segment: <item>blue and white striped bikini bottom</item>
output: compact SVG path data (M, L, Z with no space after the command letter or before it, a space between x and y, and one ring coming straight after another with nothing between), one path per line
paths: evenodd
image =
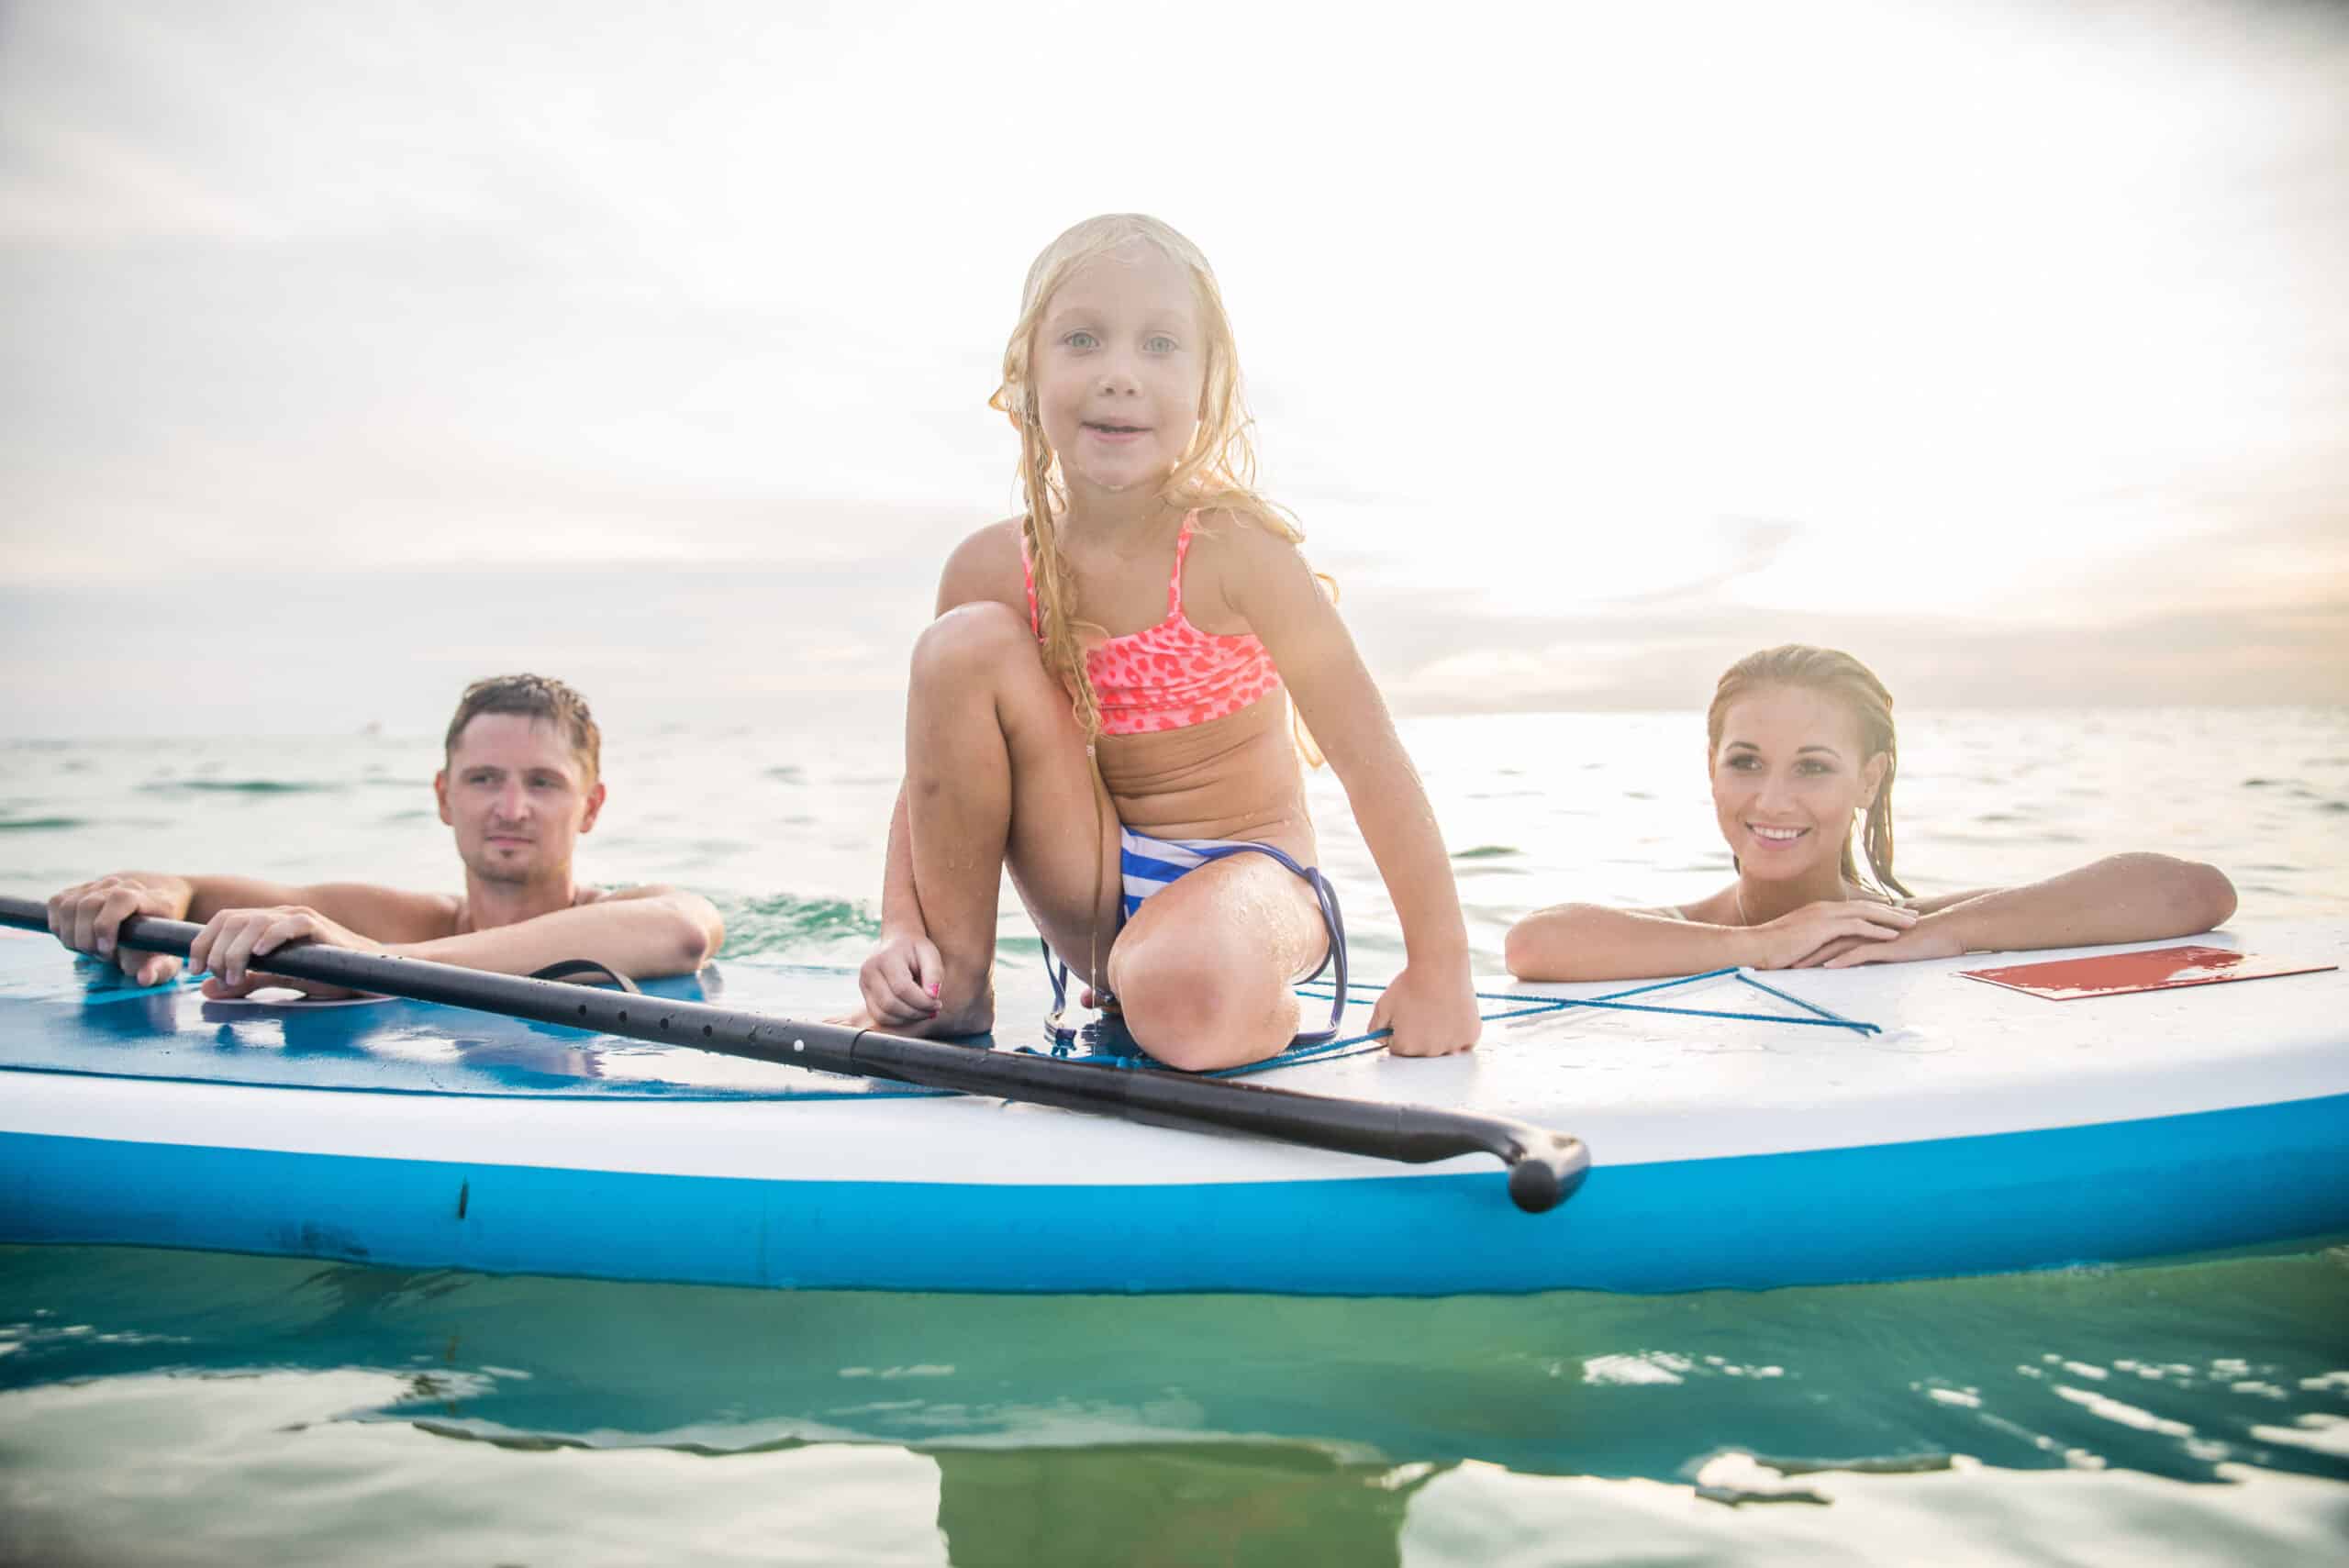
M1314 894L1330 940L1322 962L1306 978L1308 983L1334 965L1335 998L1329 1028L1297 1035L1291 1046L1324 1043L1338 1037L1346 1005L1348 971L1342 916L1334 889L1317 868L1303 866L1280 848L1254 841L1159 839L1120 826L1121 923L1132 917L1145 901L1199 866L1240 853L1259 853L1270 857L1306 882ZM1046 946L1048 971L1053 977L1053 1011L1049 1024L1056 1040L1074 1037L1075 1027L1064 1024L1066 967L1056 963ZM1103 986L1096 985L1110 1007L1115 1004Z

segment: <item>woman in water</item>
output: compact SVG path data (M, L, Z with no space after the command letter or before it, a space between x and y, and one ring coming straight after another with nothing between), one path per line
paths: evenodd
M1865 665L1844 652L1791 644L1746 656L1721 676L1708 714L1709 759L1716 817L1739 874L1725 889L1684 906L1633 908L1564 903L1521 918L1507 937L1507 964L1527 981L1609 980L1693 973L1717 968L1835 967L1954 956L1973 951L2013 951L2159 940L2203 932L2228 918L2237 904L2230 881L2212 866L2152 853L2123 853L2031 885L1913 897L1894 874L1892 798L1898 759L1890 693Z
M1323 962L1341 936L1334 902L1318 871L1289 699L1334 766L1399 914L1408 957L1369 1020L1400 1055L1464 1051L1479 1034L1464 922L1433 812L1347 630L1299 552L1297 528L1257 492L1232 334L1213 273L1195 245L1156 219L1119 214L1082 222L1055 239L1031 265L994 400L1019 433L1023 514L977 530L944 563L934 621L914 649L908 701L907 776L890 831L880 942L859 973L866 1022L898 1032L952 1035L990 1029L999 880L1007 868L1039 929L1095 991L1115 993L1134 1040L1168 1064L1201 1071L1267 1058L1293 1038L1299 1010L1291 983Z

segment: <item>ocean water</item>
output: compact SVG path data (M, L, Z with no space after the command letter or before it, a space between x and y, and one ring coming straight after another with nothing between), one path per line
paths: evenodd
M1013 1298L742 1291L487 1276L120 1249L0 1249L0 1562L2310 1562L2349 1550L2349 1237L2227 1256L1980 1279L1646 1298L1575 1293L1423 1301L1213 1296ZM1897 799L1902 874L1920 892L2029 880L2122 848L2158 848L2214 861L2236 879L2244 928L2349 914L2349 712L2253 710L1908 714ZM371 735L295 740L0 740L0 891L35 895L102 870L136 867L451 885L453 861L429 803L433 738ZM595 880L682 882L710 893L729 918L726 963L855 962L864 948L897 758L886 729L836 722L812 729L670 730L607 740L610 804L581 862ZM1678 900L1719 885L1729 867L1710 821L1696 714L1452 717L1405 726L1448 834L1483 969L1516 915L1563 897ZM1325 862L1345 894L1364 974L1391 969L1400 940L1334 778L1314 780ZM1027 929L1007 897L1006 938Z

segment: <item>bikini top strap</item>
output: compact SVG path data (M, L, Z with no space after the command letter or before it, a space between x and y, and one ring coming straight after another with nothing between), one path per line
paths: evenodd
M1186 515L1178 534L1174 567L1168 592L1168 618L1173 619L1182 615L1182 580L1185 563L1193 535L1193 525L1197 514L1195 509Z

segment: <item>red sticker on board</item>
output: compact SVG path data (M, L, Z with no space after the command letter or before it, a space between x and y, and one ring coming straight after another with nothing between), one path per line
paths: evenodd
M2059 1001L2337 970L2337 963L2304 962L2199 945L2185 946L1962 972L1963 976Z

